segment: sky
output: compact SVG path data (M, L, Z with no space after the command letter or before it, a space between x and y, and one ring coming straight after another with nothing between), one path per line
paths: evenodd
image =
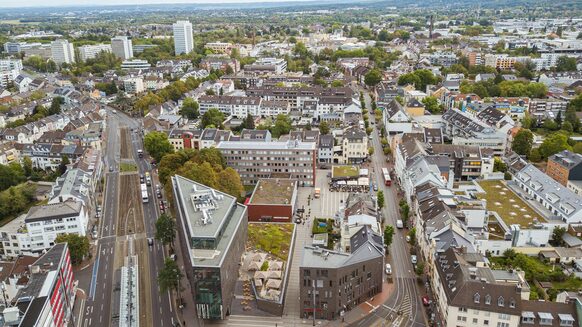
M201 3L207 4L218 3L238 3L261 2L277 2L277 0L101 0L96 2L95 0L53 0L49 1L45 0L25 0L24 2L21 0L0 0L0 7L10 7L14 8L23 6L30 7L78 6L95 5L112 5L133 4L137 5L150 4L179 3L194 3L192 4ZM287 1L307 1L305 0L284 0Z

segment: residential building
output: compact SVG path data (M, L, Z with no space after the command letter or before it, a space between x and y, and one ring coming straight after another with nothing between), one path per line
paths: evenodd
M567 187L568 181L582 181L582 155L566 150L549 157L546 170L546 174L561 184Z
M368 137L365 131L356 126L344 130L339 151L334 151L334 163L341 164L345 164L362 163L368 156Z
M333 154L335 138L331 135L322 135L319 137L318 154L318 162L321 164L331 164L333 159Z
M425 107L423 103L422 103L418 100L414 98L411 98L411 99L407 101L404 107L405 112L411 117L422 116L425 114Z
M248 215L248 221L277 222L291 222L296 209L297 195L297 180L274 178L276 179L260 179L255 187L252 195L247 203Z
M177 228L183 255L184 266L182 271L190 282L191 292L194 296L195 310L199 318L213 320L223 319L232 313L231 308L239 271L239 264L244 251L247 234L247 209L244 205L237 203L237 198L187 179L176 174L172 179L172 184L177 214Z
M133 58L133 50L132 41L129 37L125 36L117 36L111 39L111 49L113 53L118 57L124 61L128 60Z
M124 88L125 92L129 94L137 94L141 93L145 91L143 79L140 77L131 77L133 78L128 78L123 80Z
M210 109L214 108L219 110L227 116L233 116L239 118L245 118L249 113L253 116L260 116L261 97L252 96L228 96L204 95L198 99L200 113L203 114Z
M534 117L541 123L546 119L550 119L555 120L560 112L562 117L565 117L565 113L568 105L568 101L550 98L547 99L530 99L529 104L529 108L528 110L532 117Z
M78 48L79 50L79 56L80 60L84 62L88 59L92 59L96 58L96 56L102 52L106 52L108 53L112 52L112 46L109 44L97 44L95 45L85 45Z
M80 235L85 237L88 220L88 214L85 207L82 202L69 199L60 202L32 207L26 215L23 215L13 220L0 228L1 239L3 243L4 256L13 258L22 254L31 255L38 255L54 246L57 236L64 233Z
M211 55L202 59L199 68L205 69L209 71L214 70L221 70L225 72L228 70L227 67L230 67L235 74L240 71L240 62L227 56L217 55Z
M496 156L500 156L504 154L506 150L508 134L509 130L513 125L505 123L501 128L489 125L477 119L472 117L468 114L459 110L452 109L445 111L442 117L444 125L443 132L446 139L452 140L452 143L458 145L467 145L478 146L493 150Z
M51 42L51 57L54 62L59 65L65 63L70 64L75 62L75 55L74 51L73 44L67 40L59 39Z
M60 243L51 248L30 266L29 275L22 277L22 282L26 283L18 292L14 299L15 306L6 307L3 311L3 326L53 326L60 327L67 326L75 320L73 316L73 307L75 303L75 286L69 248L67 243Z
M178 21L172 25L173 29L174 42L175 52L176 55L185 54L192 52L194 48L192 24L188 21Z
M481 153L481 149L477 146L469 146L446 144L434 144L426 151L434 155L449 157L450 169L454 174L454 179L458 181L462 180L463 181L475 179L483 175L482 167L483 165Z
M257 61L249 65L245 65L244 70L249 73L262 74L274 74L278 75L282 74L287 71L287 63L285 59L277 58L259 58Z
M438 52L430 53L426 53L421 54L420 58L426 58L430 61L431 65L447 67L449 67L457 63L458 60L456 54L452 52L448 52L436 51Z
M315 185L316 168L316 143L312 142L303 142L295 140L285 142L262 142L240 141L228 141L220 142L217 147L226 159L227 166L234 168L239 174L242 182L246 185L255 185L260 179L267 178L289 178L294 180L298 180L301 186L311 186Z
M301 318L305 319L312 318L314 313L316 319L336 320L340 318L348 311L367 301L372 297L381 292L383 287L384 258L382 240L372 233L355 232L351 240L351 253L337 252L309 246L304 247L301 263L299 269L300 295L299 299ZM362 225L360 229L370 228Z
M211 50L215 53L218 53L230 55L231 52L233 48L235 48L232 43L226 42L208 42L210 43L206 43L204 47Z
M550 177L531 164L528 164L518 171L514 180L520 188L526 192L533 200L540 203L549 211L553 218L561 220L566 223L578 223L582 222L582 201L579 196L572 191Z

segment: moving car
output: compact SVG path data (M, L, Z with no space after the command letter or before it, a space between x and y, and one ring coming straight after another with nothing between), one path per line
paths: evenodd
M392 273L391 265L388 262L385 266L385 268L386 274L391 275Z
M399 221L398 219L396 225L398 229L402 229L404 227L403 225L403 221L399 219Z
M148 243L149 246L153 246L153 238L149 238L147 239Z

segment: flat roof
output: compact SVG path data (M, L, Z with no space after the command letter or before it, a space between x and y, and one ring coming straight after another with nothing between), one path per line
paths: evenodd
M277 204L292 205L297 183L297 180L279 179L260 179L256 186L249 202L251 204Z
M253 141L224 141L219 143L217 147L219 149L235 149L246 150L250 149L269 150L289 149L290 150L315 150L316 146L315 142L304 142L298 141L292 140L294 141L280 142L259 142Z
M245 217L246 206L238 203L234 197L178 175L174 175L173 180L174 193L180 209L181 220L185 225L178 228L188 228L188 233L192 238L211 239L219 240L214 249L193 249L190 241L190 256L194 266L220 266L225 255L229 248L233 238Z

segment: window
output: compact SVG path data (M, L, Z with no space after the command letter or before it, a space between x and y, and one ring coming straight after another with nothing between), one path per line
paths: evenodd
M485 304L489 305L490 303L491 305L491 297L490 295L486 295L485 300Z
M498 299L498 306L503 307L504 305L504 299L501 295Z
M502 320L510 320L510 316L511 315L507 314L500 313L498 316L499 319Z
M468 311L466 307L459 307L458 311L461 312L467 313L466 312Z
M498 322L497 325L497 327L510 327L509 323L503 322Z
M489 325L489 320L484 320L483 324L484 322L484 325L487 325L485 326Z
M515 301L512 297L512 299L510 299L510 305L509 303L510 308L515 308Z
M460 321L466 322L467 321L467 317L461 316L457 316L457 320Z
M474 298L474 303L480 303L480 297L479 293L475 293Z
M473 318L473 324L478 324L478 319L477 318Z

